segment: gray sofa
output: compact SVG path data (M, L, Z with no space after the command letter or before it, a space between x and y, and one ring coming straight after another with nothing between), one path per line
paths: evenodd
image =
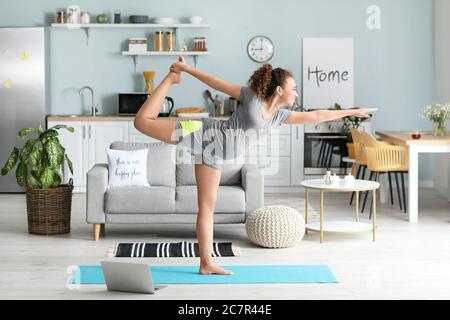
M110 145L111 149L130 150L148 148L147 176L150 187L108 187L108 164L96 164L87 174L87 208L86 219L89 224L93 224L93 240L99 240L100 231L107 224L138 224L147 223L151 224L168 223L195 223L198 209L194 164L185 164L178 160L180 151L177 146L164 143L141 143L115 142ZM247 214L264 205L264 177L255 165L243 164L224 164L219 187L215 209L214 222L220 224L245 223Z

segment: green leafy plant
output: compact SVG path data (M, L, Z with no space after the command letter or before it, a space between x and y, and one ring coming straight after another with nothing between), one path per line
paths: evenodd
M73 168L72 163L65 152L65 148L60 143L58 137L58 130L64 128L73 133L75 131L73 127L69 127L64 125L57 125L44 131L41 124L38 128L26 128L22 129L18 132L18 136L24 140L28 135L36 134L37 137L28 139L25 144L21 149L14 147L1 172L3 176L13 169L17 163L16 176L17 182L22 188L27 184L31 187L44 189L61 186L62 178L61 169L65 158L71 173L73 174Z
M369 114L369 118L364 118L353 116L348 116L343 118L343 122L342 132L346 134L347 136L347 140L349 143L353 143L353 142L350 129L352 128L357 129L360 127L361 123L372 117L372 114ZM335 103L335 109L338 110L342 110L341 104Z

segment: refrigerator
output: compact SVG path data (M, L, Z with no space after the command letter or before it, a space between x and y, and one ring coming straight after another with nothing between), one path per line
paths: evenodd
M46 97L46 78L45 31L44 27L23 27L19 28L0 28L0 170L4 165L15 145L20 149L26 140L18 138L17 134L20 129L27 127L37 127L40 123L45 129ZM24 192L23 188L19 187L16 181L15 174L16 166L5 176L0 175L0 193Z

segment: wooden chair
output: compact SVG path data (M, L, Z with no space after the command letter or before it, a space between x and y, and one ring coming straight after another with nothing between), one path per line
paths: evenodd
M365 155L362 149L363 145L360 133L360 131L356 129L352 128L350 128L351 133L354 147L354 151L355 161L357 166L357 170L356 179L365 179L365 175L367 166L367 162L365 156ZM349 204L352 205L353 200L355 193L356 192L352 192L351 198Z
M391 200L391 204L393 204L393 196L392 189L391 172L395 175L396 184L400 209L406 211L406 201L404 177L404 173L408 173L409 169L409 153L407 147L403 146L390 145L386 143L379 141L374 137L368 133L364 132L360 132L363 143L363 148L366 160L367 160L367 167L371 172L369 180L372 180L373 176L375 181L379 181L379 174L388 173ZM403 208L397 174L401 175L403 202ZM368 193L366 192L361 213L362 211L363 213L367 198Z

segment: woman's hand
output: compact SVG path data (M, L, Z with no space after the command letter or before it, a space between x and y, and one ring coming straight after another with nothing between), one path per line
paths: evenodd
M369 113L372 112L379 110L376 108L362 108L360 109L350 109L349 111L351 112L351 116L361 117L362 118L366 118L370 117Z
M180 73L186 70L187 65L185 61L184 57L180 56L179 55L178 62L172 64L170 68L170 71L176 73Z

